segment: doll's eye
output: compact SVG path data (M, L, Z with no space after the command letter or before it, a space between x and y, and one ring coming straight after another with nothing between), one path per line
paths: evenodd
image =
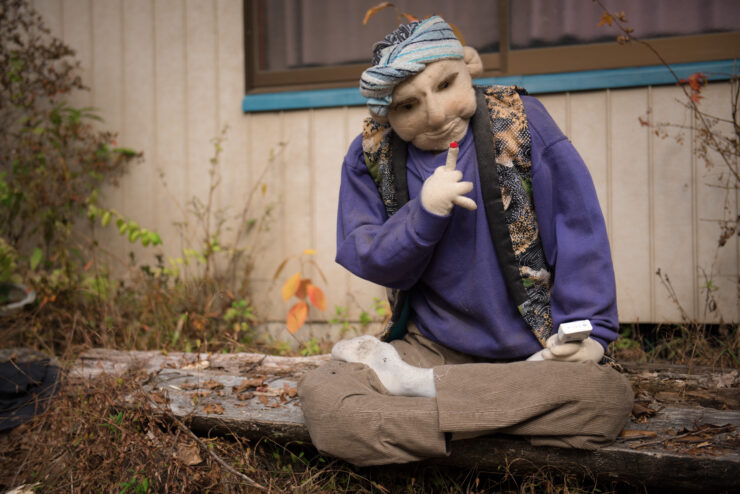
M440 91L446 89L452 85L455 80L457 76L457 73L454 73L438 85L437 90Z
M399 111L405 112L406 111L411 111L414 107L416 102L412 101L403 101L394 106L394 110Z

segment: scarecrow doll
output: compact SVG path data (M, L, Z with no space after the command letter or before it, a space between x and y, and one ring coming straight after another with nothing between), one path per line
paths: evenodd
M628 380L611 366L601 364L607 344L617 337L618 323L613 268L604 220L590 175L580 156L540 103L519 88L503 86L475 87L471 79L483 70L477 51L462 45L444 19L436 16L402 26L375 45L372 66L363 73L359 86L371 112L360 135L351 143L342 167L337 230L337 262L356 275L388 288L393 315L380 338L366 335L335 344L332 361L302 377L298 389L312 442L321 451L360 466L407 462L449 454L451 440L493 433L524 436L533 444L594 450L612 442L628 420L634 397ZM590 328L590 336L567 343L562 330L573 326Z

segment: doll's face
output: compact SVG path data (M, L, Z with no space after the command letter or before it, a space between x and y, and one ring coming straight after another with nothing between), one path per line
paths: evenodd
M466 134L469 122L476 109L476 98L469 69L463 60L443 60L430 64L421 72L399 84L393 91L391 103L388 110L388 120L392 128L404 141L411 142L419 149L431 151L441 151L447 149L450 142L462 139Z

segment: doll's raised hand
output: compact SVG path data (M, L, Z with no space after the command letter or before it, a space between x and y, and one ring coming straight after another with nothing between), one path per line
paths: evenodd
M421 199L422 205L427 211L440 216L446 216L450 214L455 204L469 210L475 210L477 206L475 201L463 195L470 192L473 188L472 182L462 181L462 172L456 169L456 163L459 150L457 142L453 142L448 149L446 164L437 168L434 172L424 183L421 190Z

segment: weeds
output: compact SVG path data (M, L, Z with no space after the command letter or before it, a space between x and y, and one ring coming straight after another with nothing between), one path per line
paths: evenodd
M132 374L119 378L104 375L94 381L83 383L67 380L47 411L30 422L0 436L0 489L4 491L22 484L37 484L35 489L44 492L119 492L134 493L157 492L290 492L313 493L339 492L356 493L404 493L567 492L638 492L626 485L597 484L591 477L535 468L531 474L514 475L505 464L497 471L461 469L426 463L365 468L358 468L338 460L324 457L309 445L298 442L280 444L266 439L255 442L233 435L218 437L196 437L159 408L167 397L142 390L147 376Z

